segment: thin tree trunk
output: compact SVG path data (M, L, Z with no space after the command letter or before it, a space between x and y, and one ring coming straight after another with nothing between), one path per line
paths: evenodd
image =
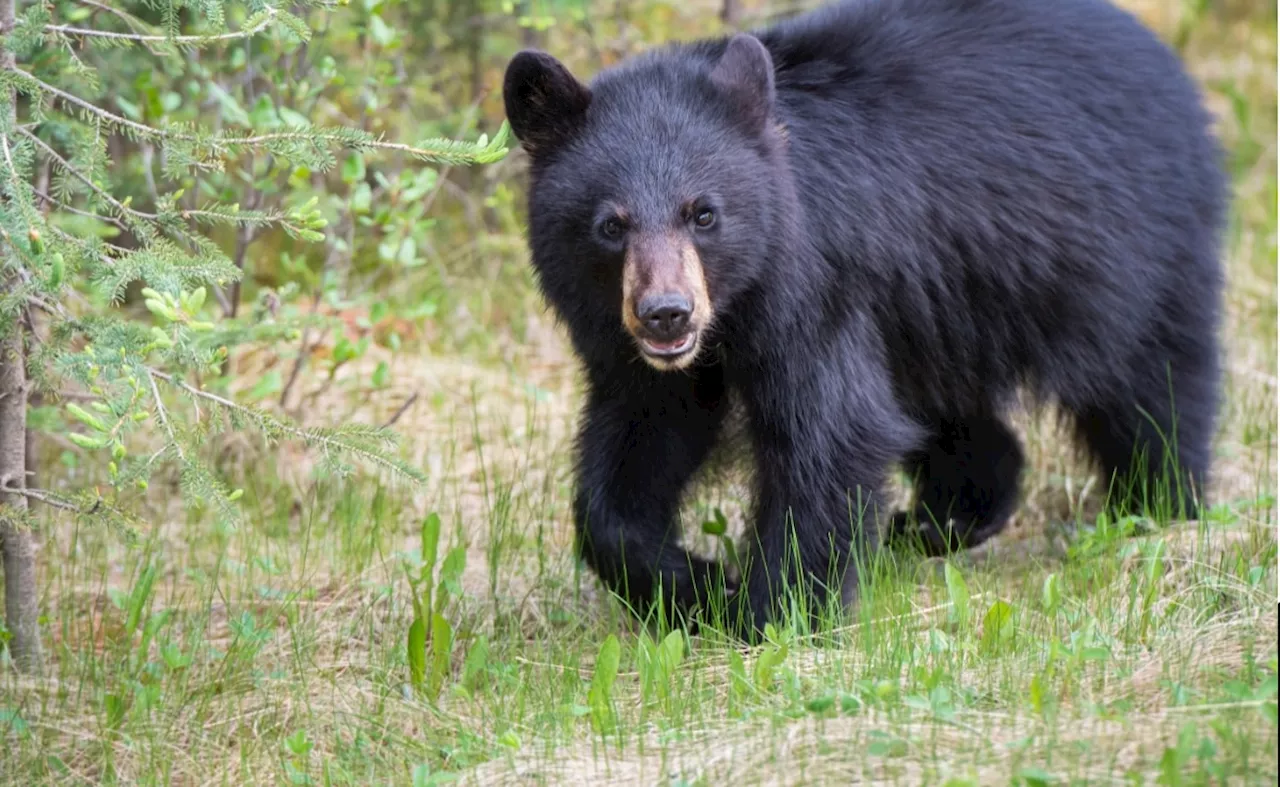
M39 488L39 483L37 476L37 468L39 461L39 441L37 432L28 425L26 429L25 444L26 486L30 488ZM37 393L28 393L28 407L33 409L43 406L43 397ZM28 506L34 508L34 501L28 500Z
M723 0L720 16L723 23L730 28L737 28L741 20L742 12L741 0Z
M42 661L38 625L35 542L31 533L20 519L27 510L26 495L0 492L0 503L17 516L0 517L0 547L3 551L5 590L5 624L11 635L8 647L19 668L29 672L38 672ZM27 431L26 426L27 391L22 328L14 324L6 338L0 340L0 480L6 488L25 489Z
M523 48L539 48L541 44L539 32L531 25L522 28L521 33L521 44ZM517 6L517 16L531 16L533 10L531 0L523 0Z
M469 65L470 87L470 101L473 103L479 100L486 87L483 66L483 48L487 31L486 19L484 15L484 4L479 0L473 0L470 6L470 11L466 25L467 33L467 52Z
M5 625L11 635L9 649L18 667L26 672L38 672L43 664L39 639L35 545L32 535L21 520L28 509L26 495L3 492L5 487L22 489L26 487L27 400L24 336L21 324L10 325L0 343L0 505L17 514L6 518L0 515L0 549L3 553L5 588ZM0 0L0 34L7 36L15 27L14 0ZM16 67L13 52L0 45L0 69L8 71ZM9 125L15 122L15 95L9 90L3 97Z
M485 82L483 53L486 33L486 19L484 15L484 4L479 0L472 0L463 7L463 17L460 21L460 31L463 36L463 47L468 65L469 80L469 104L474 106L482 100L488 89ZM454 181L464 192L463 203L469 215L474 215L476 209L472 203L478 196L482 182L475 169L469 167L455 170L453 174Z
M26 426L25 447L25 457L24 461L26 466L25 483L26 488L36 488L40 486L37 476L37 469L39 462L39 440L37 431L31 428L29 419ZM31 344L35 343L39 335L37 331L37 317L35 308L28 307L24 310L23 319L23 324L28 336L32 337ZM27 407L28 412L41 407L44 403L44 396L39 392L34 390L28 384ZM36 509L35 501L28 498L27 503L29 510Z

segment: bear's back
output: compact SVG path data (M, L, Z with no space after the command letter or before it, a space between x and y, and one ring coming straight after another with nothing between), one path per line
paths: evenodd
M932 404L987 397L993 387L1042 382L1050 389L1087 383L1051 378L1083 372L1073 357L1098 367L1121 365L1136 343L1154 341L1152 321L1162 320L1193 291L1212 326L1221 282L1216 243L1226 200L1219 153L1195 87L1172 52L1130 15L1100 0L862 0L834 5L758 33L775 60L779 118L787 129L790 160L810 237L837 271L850 309L873 305L903 383Z

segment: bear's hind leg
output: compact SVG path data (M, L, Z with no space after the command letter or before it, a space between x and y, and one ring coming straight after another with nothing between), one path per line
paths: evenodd
M927 556L937 556L978 546L1002 530L1016 507L1019 497L1019 480L1024 461L1018 438L1003 421L993 415L939 421L927 446L904 461L905 469L914 479L914 511L895 513L888 536L890 541L901 542L918 539Z
M1146 515L1161 521L1198 517L1208 470L1216 407L1216 362L1209 352L1198 358L1180 358L1175 366L1152 363L1133 378L1138 384L1113 387L1114 391L1129 391L1108 401L1091 402L1086 405L1070 407L1079 434L1099 464L1108 493L1108 508L1113 515Z

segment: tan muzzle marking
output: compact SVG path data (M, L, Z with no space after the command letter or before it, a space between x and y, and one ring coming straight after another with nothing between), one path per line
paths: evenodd
M640 353L648 363L658 370L677 370L687 367L696 358L701 342L701 334L711 323L713 311L707 288L704 268L696 249L688 238L678 233L665 233L656 235L639 235L628 247L625 255L622 282L622 321L627 331L639 342L643 336L643 327L637 315L637 304L649 295L677 293L687 297L692 305L689 327L695 336L693 347L678 357L664 358Z

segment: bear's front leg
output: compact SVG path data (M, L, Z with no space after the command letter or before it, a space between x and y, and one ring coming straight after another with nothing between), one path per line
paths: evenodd
M727 622L730 631L753 640L769 622L801 602L811 623L849 598L844 590L857 588L857 563L879 544L880 518L887 515L879 495L890 467L919 442L922 430L896 404L887 374L868 360L871 355L836 347L839 351L817 363L798 365L789 362L803 354L778 359L768 368L769 376L757 375L756 395L749 401L756 461L756 497L752 531L748 533L741 591L732 601Z
M662 375L642 370L625 380L595 380L591 385L578 441L577 480L574 514L579 553L608 588L620 596L642 619L650 614L660 596L668 622L685 621L693 607L708 608L711 598L729 591L720 564L696 557L681 546L677 520L682 493L715 444L725 415L723 380L717 369L704 367L689 375Z
M844 600L844 589L856 586L858 557L864 559L879 542L880 482L886 468L874 462L856 470L847 463L812 463L799 453L777 452L771 461L760 463L754 526L748 534L742 589L730 607L730 616L726 623L731 632L753 641L770 621L777 622L789 609L805 612L812 626Z

